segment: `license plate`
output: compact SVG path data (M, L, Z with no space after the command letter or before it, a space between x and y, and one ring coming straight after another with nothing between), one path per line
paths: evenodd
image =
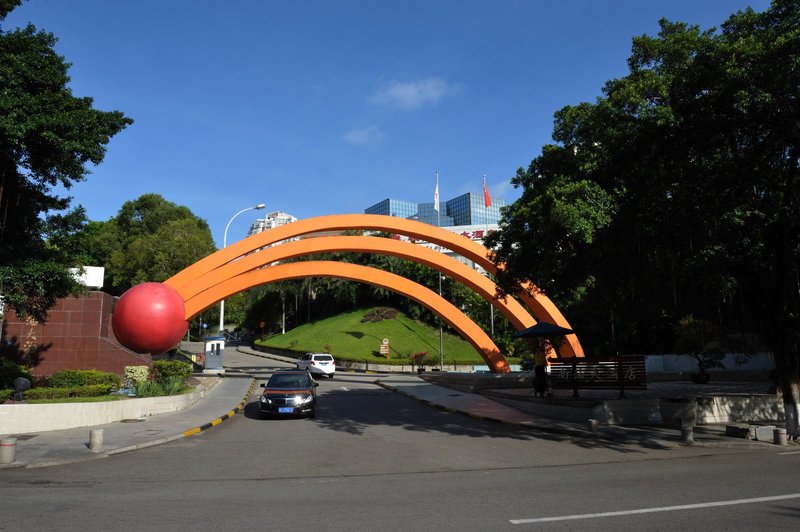
M288 414L293 413L294 409L293 407L279 407L278 409L278 413L284 414Z

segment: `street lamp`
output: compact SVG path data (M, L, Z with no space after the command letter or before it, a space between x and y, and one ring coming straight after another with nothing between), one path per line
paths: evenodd
M227 245L227 233L230 226L236 217L245 212L252 210L259 210L263 209L267 206L261 202L260 204L250 207L241 210L231 217L226 226L223 237L223 250ZM219 330L219 334L222 335L224 326L224 304L225 302L224 299L220 301L220 311Z

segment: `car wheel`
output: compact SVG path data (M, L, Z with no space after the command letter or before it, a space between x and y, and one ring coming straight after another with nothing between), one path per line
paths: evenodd
M309 413L308 418L309 419L314 419L317 411L313 410Z
M329 379L333 379L334 378L334 374L330 374L328 375Z

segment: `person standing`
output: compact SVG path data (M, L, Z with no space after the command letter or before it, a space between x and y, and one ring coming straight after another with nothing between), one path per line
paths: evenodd
M534 354L534 397L540 397L544 398L547 391L547 357L545 349L539 349Z

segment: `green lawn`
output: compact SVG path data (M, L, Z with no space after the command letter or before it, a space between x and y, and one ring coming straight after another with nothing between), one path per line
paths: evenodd
M373 309L359 309L297 327L283 335L277 334L256 342L264 346L295 350L299 352L329 352L339 359L359 362L408 364L410 355L422 351L439 356L439 329L413 320L400 312L393 318L375 322L365 322L361 320ZM471 345L459 336L445 332L443 338L445 364L484 364L482 357ZM389 339L390 353L389 361L378 352L384 338Z

